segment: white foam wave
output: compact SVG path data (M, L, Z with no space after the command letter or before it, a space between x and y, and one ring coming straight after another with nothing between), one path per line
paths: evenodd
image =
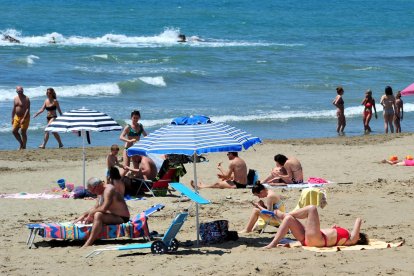
M129 36L122 34L105 34L99 37L89 37L73 35L71 36L65 36L56 32L49 33L41 35L25 36L19 31L12 29L0 30L0 34L9 35L19 40L21 46L34 47L38 47L58 45L71 46L112 47L160 47L176 45L186 45L192 47L210 47L214 48L219 47L254 47L259 46L294 47L303 46L303 44L291 43L273 43L261 42L239 41L233 41L222 39L200 38L196 35L188 36L188 41L185 43L178 42L178 35L181 33L179 28L165 28L160 34L149 36ZM4 46L17 45L0 39L0 46ZM104 58L108 58L108 56L102 55L95 55L95 57Z
M26 59L27 63L27 64L31 65L35 63L35 60L40 59L38 56L34 55L29 55L29 57L28 55Z
M367 67L354 69L354 70L359 71L370 71L379 70L382 68L374 66L369 66Z
M108 54L103 54L99 55L93 55L93 57L104 59L108 60L107 59L109 58Z
M57 86L53 87L56 92L58 97L62 97L95 96L111 96L120 94L121 90L117 83L99 83L97 84L87 84L68 86ZM45 92L48 87L44 86L39 86L37 87L29 87L25 88L25 94L30 98L45 97ZM16 94L15 88L0 88L0 101L8 101L13 99Z
M155 77L140 77L139 80L141 80L141 81L151 85L161 87L165 87L166 85L166 84L163 77L162 76L159 76Z

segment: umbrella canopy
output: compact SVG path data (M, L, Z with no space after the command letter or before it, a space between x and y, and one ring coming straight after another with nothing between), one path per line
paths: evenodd
M401 91L401 95L403 96L414 95L414 83L413 83Z
M213 152L234 152L241 151L248 148L257 143L261 143L260 139L234 127L221 123L215 123L205 116L193 116L188 118L183 117L177 118L172 121L171 125L165 126L143 138L127 150L128 156L139 155L146 155L150 153L165 154L181 154L193 156L196 161L196 155ZM197 246L199 243L199 226L198 203L196 206ZM194 183L197 183L196 162L193 163L194 179Z
M108 131L121 131L122 127L114 120L106 114L94 110L90 110L85 108L73 110L64 113L60 116L59 116L51 123L45 128L45 131L54 132L68 132L79 131L81 132L83 148L83 184L85 188L85 136L86 132L91 131L105 132Z

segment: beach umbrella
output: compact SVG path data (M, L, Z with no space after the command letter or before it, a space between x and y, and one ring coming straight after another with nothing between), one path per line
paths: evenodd
M83 161L83 184L85 188L85 162L86 158L85 149L85 136L87 136L89 141L89 131L107 132L108 131L121 131L122 127L114 120L106 114L94 110L90 110L85 108L73 110L66 112L59 116L51 123L45 128L45 131L52 132L79 132L82 137Z
M174 119L170 124L155 131L140 140L127 150L128 156L139 155L146 155L150 153L163 154L181 154L193 156L193 160L197 160L197 155L214 152L238 152L248 148L257 143L261 143L260 139L234 127L221 123L215 123L205 116L193 116L191 117L182 117ZM199 227L198 204L196 206L197 246L199 242ZM194 183L198 183L197 181L196 162L193 161ZM197 184L194 189L197 191Z
M401 91L401 95L404 96L414 95L414 83L413 83Z

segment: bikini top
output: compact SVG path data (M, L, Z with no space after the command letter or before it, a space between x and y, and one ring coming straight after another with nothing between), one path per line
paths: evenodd
M48 111L55 111L57 108L57 106L53 105L51 106L47 106L44 108Z
M366 108L371 108L372 106L373 105L369 102L365 103L365 105Z
M133 129L131 125L127 125L129 126L129 130L128 135L130 137L140 137L143 131L143 127L142 124L139 123L138 126L139 124L140 130L138 132L134 129Z
M338 106L339 105L344 105L344 101L342 97L337 101Z

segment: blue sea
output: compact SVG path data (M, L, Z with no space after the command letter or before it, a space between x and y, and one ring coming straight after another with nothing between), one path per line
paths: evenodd
M336 137L336 112L332 102L338 85L343 85L347 119L346 136L363 135L362 112L361 102L367 89L371 88L377 102L378 120L373 119L371 125L374 134L383 132L382 108L378 103L386 85L392 86L395 92L414 82L414 1L401 0L353 1L225 1L221 0L199 1L45 1L16 1L0 0L0 33L16 37L21 43L15 44L0 40L0 149L16 149L18 145L11 133L11 110L16 85L22 85L30 98L32 116L43 104L47 86L55 89L63 111L84 107L104 112L123 125L129 123L130 112L135 109L141 110L143 126L150 132L169 123L172 118L194 114L208 115L214 121L230 124L265 139ZM46 122L46 113L30 121L28 148L35 148L41 143ZM414 98L404 97L404 119L402 123L402 132L412 132L414 128ZM102 146L120 143L119 132L92 133L92 146ZM66 147L81 146L81 140L72 134L61 134ZM185 43L177 42L177 34L185 34L189 40ZM56 148L57 144L51 135L48 146ZM57 44L50 44L53 36Z

